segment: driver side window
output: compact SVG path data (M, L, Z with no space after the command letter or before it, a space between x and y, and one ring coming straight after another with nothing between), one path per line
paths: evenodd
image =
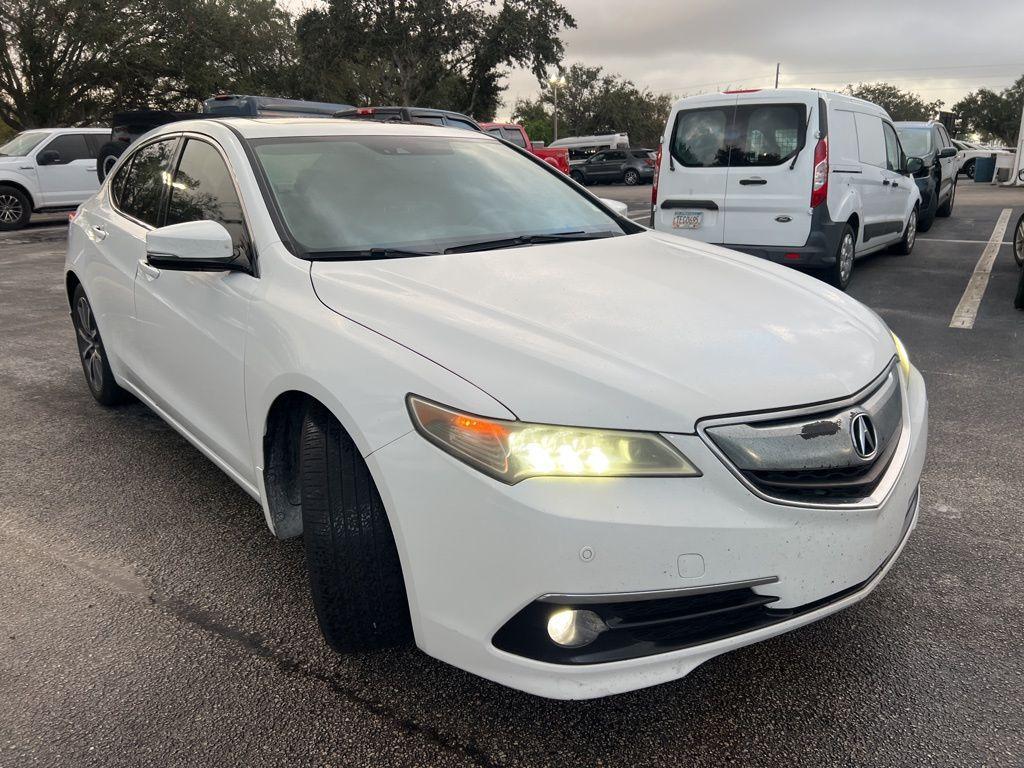
M893 127L889 123L883 122L883 131L885 140L886 158L886 166L889 171L900 172L903 167L902 150L897 136Z

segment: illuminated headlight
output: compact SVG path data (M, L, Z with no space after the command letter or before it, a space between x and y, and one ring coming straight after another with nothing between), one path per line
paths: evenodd
M909 377L911 364L910 363L909 356L905 347L902 342L896 334L890 331L890 333L894 342L900 366L905 375Z
M410 394L408 404L414 427L428 440L451 455L484 473L509 484L533 477L552 476L575 477L677 476L688 477L699 476L700 472L692 463L661 436L653 433L578 428L488 419L458 411Z

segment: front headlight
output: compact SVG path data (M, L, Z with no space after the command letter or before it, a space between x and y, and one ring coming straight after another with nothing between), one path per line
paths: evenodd
M905 347L897 335L890 330L890 333L894 342L900 366L906 376L909 377L911 364L910 363L909 356Z
M692 463L661 436L653 433L592 429L488 419L461 412L410 394L407 403L414 426L425 438L457 459L494 478L511 485L531 477L553 476L576 477L677 476L700 476L700 472Z

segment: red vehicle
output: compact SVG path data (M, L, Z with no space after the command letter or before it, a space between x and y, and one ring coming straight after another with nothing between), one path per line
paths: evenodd
M494 136L508 141L528 151L566 174L570 173L569 156L568 148L551 148L535 147L522 126L518 124L504 123L480 123L481 128L486 132Z

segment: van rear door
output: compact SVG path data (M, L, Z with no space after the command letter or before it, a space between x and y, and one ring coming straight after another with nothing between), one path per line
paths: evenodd
M711 243L725 243L726 199L729 170L727 143L738 96L724 95L688 100L670 122L668 134L664 140L662 165L659 177L658 204L653 220L654 229Z
M817 126L818 99L795 100L792 93L775 96L768 92L757 93L757 100L741 99L736 106L729 144L730 164L726 193L727 203L724 243L730 245L803 247L808 238L811 224L810 203L814 141L810 125Z

